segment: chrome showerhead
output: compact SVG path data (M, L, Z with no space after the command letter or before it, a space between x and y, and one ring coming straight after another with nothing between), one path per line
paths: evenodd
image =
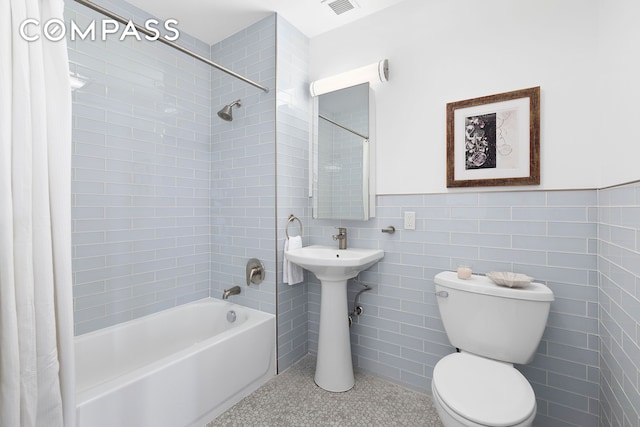
M241 105L241 100L239 99L232 103L227 105L224 107L217 113L220 118L226 121L231 121L233 120L232 111L232 107L236 106L240 107Z

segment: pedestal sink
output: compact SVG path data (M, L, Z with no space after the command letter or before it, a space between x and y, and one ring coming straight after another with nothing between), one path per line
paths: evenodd
M314 245L286 252L285 256L289 261L302 267L314 273L321 282L321 306L317 361L315 375L315 381L318 386L328 391L337 392L347 391L353 387L354 380L348 319L347 280L354 277L377 262L384 256L384 251L377 249L361 249L353 248L340 250L333 247Z

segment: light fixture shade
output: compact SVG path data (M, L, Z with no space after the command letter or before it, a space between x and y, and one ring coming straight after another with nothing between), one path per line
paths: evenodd
M317 96L326 93L368 82L372 85L388 81L388 60L384 59L375 63L349 71L315 81L310 84L310 92L312 96Z

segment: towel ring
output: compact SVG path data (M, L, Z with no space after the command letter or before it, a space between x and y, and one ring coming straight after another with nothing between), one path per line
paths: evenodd
M288 219L287 225L285 229L285 232L287 239L291 239L290 238L288 231L289 227L293 221L298 221L299 225L299 235L302 236L303 232L303 228L301 220L295 216L296 215L291 214Z

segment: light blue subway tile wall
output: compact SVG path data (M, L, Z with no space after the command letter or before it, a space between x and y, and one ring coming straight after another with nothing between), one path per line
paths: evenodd
M105 41L77 40L69 42L70 69L89 83L73 93L73 171L72 194L74 303L75 333L80 334L161 310L209 295L209 223L210 91L210 67L160 43L151 41L119 40L119 34L113 34ZM103 16L73 2L67 2L65 12L66 21L73 20L82 27L93 20L101 22ZM100 3L117 13L140 22L151 16L121 0ZM178 41L203 54L208 54L209 46L183 33Z
M640 426L640 183L635 183L617 187L599 190L599 257L600 291L599 307L600 313L600 359L601 373L600 380L601 426Z
M212 72L211 91L211 191L210 195L211 235L211 297L220 298L224 289L237 285L242 287L242 294L231 297L234 302L271 313L276 313L276 258L274 245L276 220L276 170L275 121L276 17L272 15L212 46L211 55L213 61L270 89L268 93L219 71ZM259 285L246 286L245 271L246 263L251 258L258 258L265 264L266 279ZM233 121L229 122L220 119L215 112L239 98L242 106L233 108Z
M526 192L460 193L377 197L377 218L365 222L312 220L310 244L337 245L331 238L336 226L348 227L349 246L384 249L386 256L377 264L360 275L360 280L372 285L373 289L362 294L359 301L365 313L355 319L351 332L353 356L356 367L418 391L430 393L433 368L439 359L453 351L444 332L434 293L433 277L441 270L454 270L459 263L472 264L475 273L482 274L494 270L525 273L548 285L555 294L546 330L532 364L518 367L531 382L538 400L537 426L598 426L598 284L596 254L596 191L524 191ZM320 292L319 281L310 273L308 282L309 302L309 352L317 351ZM416 230L403 230L404 211L416 211ZM351 280L349 284L349 308L361 286ZM397 229L396 234L382 234L381 229L391 225Z
M303 283L290 286L282 281L282 266L285 231L288 224L291 236L299 235L300 230L299 223L295 221L289 224L288 219L291 214L299 218L303 226L303 243L308 244L305 227L309 224L308 173L308 160L310 97L308 87L308 38L279 15L277 21L277 162L277 234L276 245L277 249L278 313L278 368L280 372L285 369L308 353L307 283Z

